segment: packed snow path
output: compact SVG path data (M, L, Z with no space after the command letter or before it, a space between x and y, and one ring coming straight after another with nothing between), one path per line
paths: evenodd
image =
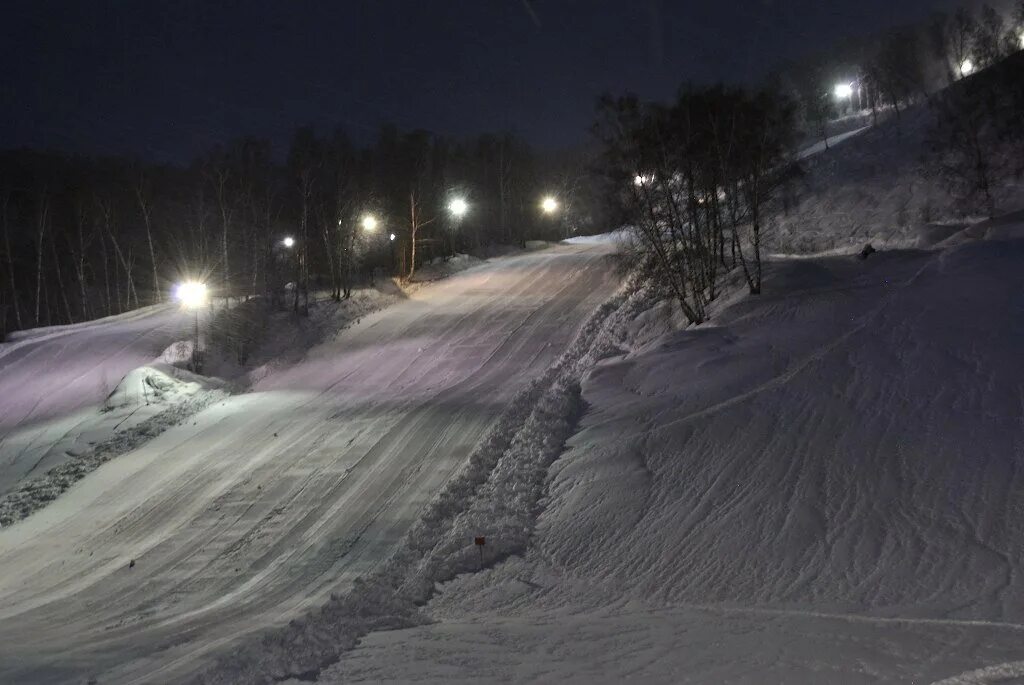
M565 246L488 263L418 292L413 298L367 318L295 366L265 378L252 393L226 399L136 450L104 465L47 508L0 533L0 682L21 682L163 682L179 681L202 667L236 639L300 615L384 560L430 498L456 472L473 446L517 391L556 360L587 315L617 287L606 244Z

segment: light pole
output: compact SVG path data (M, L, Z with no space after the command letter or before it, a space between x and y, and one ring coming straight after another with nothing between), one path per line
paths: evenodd
M560 238L562 238L560 215L561 206L559 202L554 196L548 195L541 200L539 207L544 216L550 218L554 224L555 234Z
M835 85L834 90L834 94L837 100L847 102L852 106L853 85L849 83L840 83Z
M360 220L360 225L365 234L375 234L379 226L379 222L377 218L371 214L367 214ZM374 287L374 267L371 260L369 272L370 274L370 283L371 287Z
M194 311L194 341L192 352L192 370L195 374L200 372L201 360L199 349L199 310L207 300L207 287L205 283L194 281L185 281L177 286L175 294L184 309Z
M297 312L301 277L302 273L302 266L301 262L302 256L301 252L294 252L292 258L294 266L294 279L293 311ZM298 242L291 236L285 236L280 243L291 252ZM308 293L305 302L308 311Z

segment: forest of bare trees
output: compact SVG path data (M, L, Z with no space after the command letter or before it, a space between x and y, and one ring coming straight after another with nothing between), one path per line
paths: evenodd
M686 86L671 105L641 102L635 97L604 97L599 104L596 131L605 148L605 170L618 220L632 227L629 240L632 263L677 302L688 321L697 324L707 321L709 304L720 294L726 273L741 272L751 294L762 292L762 238L773 217L791 202L790 183L801 174L795 153L798 146L819 139L827 150L830 135L892 116L898 129L905 108L925 103L932 113L931 150L920 150L931 171L945 182L966 211L996 212L990 188L1008 176L1024 174L1024 129L1019 122L1024 106L1024 0L1008 15L985 5L948 14L936 13L924 24L897 27L786 66L757 91L739 88Z
M719 295L723 275L739 267L752 294L762 291L762 235L781 199L780 190L794 172L795 104L776 91L717 88L685 88L673 105L641 104L635 97L605 98L599 108L598 134L607 147L607 170L614 186L625 190L619 194L623 219L635 228L631 245L634 264L677 301L690 323L700 324L708 318L708 305Z
M575 176L563 163L540 156L513 134L487 134L468 140L453 140L425 132L384 127L372 145L357 145L340 130L323 136L309 127L297 130L286 155L276 155L268 141L247 136L208 151L187 168L151 165L137 160L88 158L28 150L0 152L0 332L88 320L167 300L175 283L188 278L205 280L216 295L240 298L259 296L275 306L306 312L310 290L328 291L336 300L348 297L355 283L369 279L373 269L408 278L418 262L494 244L521 244L527 238L560 238L574 218L565 214L557 222L538 215L538 199L547 192L578 192L566 179ZM443 210L452 196L465 197L473 209L458 221ZM373 232L362 229L359 220L368 213L380 222ZM281 242L286 235L295 241L289 249Z

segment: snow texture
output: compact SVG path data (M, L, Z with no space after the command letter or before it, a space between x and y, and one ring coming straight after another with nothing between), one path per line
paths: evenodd
M622 308L619 326L606 329L603 361L581 382L585 412L565 451L551 466L529 545L482 572L464 573L435 588L413 627L370 635L319 675L319 682L567 682L886 683L895 682L990 683L1019 677L1024 621L1024 461L1024 355L1024 240L998 240L1019 230L1007 223L935 250L882 251L865 261L846 256L774 260L767 265L769 290L758 298L736 298L707 326L674 331L652 323L640 288L632 313ZM471 528L501 530L507 496L494 489L489 512ZM455 570L472 571L464 549L455 559Z
M249 671L302 675L338 653L350 637L382 626L407 625L420 619L403 596L376 592L375 580L437 494L454 481L484 436L510 442L540 404L550 409L532 425L554 421L568 434L572 420L560 412L574 407L549 373L591 314L618 286L609 245L556 247L483 262L442 281L419 286L387 308L358 318L351 326L253 381L250 392L223 397L116 459L110 459L35 514L0 530L0 681L26 683L77 682L186 682L227 655L250 655L237 670L213 670L207 679L244 682ZM35 367L41 386L56 388L68 382L61 365ZM75 353L92 347L87 334L81 344L47 350L76 368ZM537 403L518 403L514 421L500 419L522 390L530 388ZM148 354L150 360L186 334L169 339ZM253 647L254 639L269 630L267 648ZM113 350L125 340L111 330L107 342ZM541 458L550 460L561 448L553 442ZM92 400L93 412L110 390Z
M852 131L832 138L829 151L820 143L803 150L801 164L805 175L797 185L798 204L782 215L766 236L770 251L786 254L804 254L840 250L848 252L858 250L867 243L880 247L912 247L930 244L927 235L938 227L958 222L962 225L969 222L959 212L943 180L938 177L927 158L929 133L934 115L926 103L911 107L898 118L890 115L874 127ZM993 189L997 204L1005 211L1021 209L1024 186L1018 178Z

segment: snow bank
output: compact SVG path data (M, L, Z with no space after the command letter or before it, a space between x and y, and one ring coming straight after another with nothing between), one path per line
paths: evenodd
M55 461L52 457L47 461L57 464L39 476L23 479L10 491L0 497L0 526L8 526L42 508L96 468L113 458L131 451L223 397L218 383L166 365L156 365L136 369L128 373L105 400L99 415L82 419L88 430L78 427L93 440L76 439ZM53 447L39 440L45 452L36 462L38 467L50 453ZM9 441L18 446L19 437L16 431ZM56 445L62 445L64 440L56 439Z
M987 683L1018 676L1024 605L1024 436L1020 419L1024 381L1024 241L969 241L943 250L882 252L863 262L846 256L771 261L764 296L734 300L707 326L671 332L649 321L651 300L635 292L632 309L623 305L600 362L581 384L586 411L566 450L552 465L527 549L480 573L464 574L433 590L417 627L372 635L320 675L320 682L514 680L518 682L703 682ZM472 555L457 536L442 546L456 570L472 570ZM484 526L471 507L461 516L467 533ZM490 520L503 521L505 497L491 497Z
M473 542L475 536L486 535L485 564L525 551L538 512L548 465L559 455L580 411L579 392L575 379L598 359L616 349L612 332L624 311L631 311L644 291L633 284L618 294L592 314L559 362L518 394L499 420L474 449L464 470L449 483L405 537L398 551L382 570L356 582L351 592L332 596L331 601L317 612L265 636L259 644L243 649L202 676L203 683L268 682L290 678L312 679L369 631L417 626L427 620L418 607L431 597L437 583L478 567L479 557Z
M442 279L481 263L481 259L465 254L458 254L446 259L439 257L424 263L417 267L412 278L412 283L422 283Z

